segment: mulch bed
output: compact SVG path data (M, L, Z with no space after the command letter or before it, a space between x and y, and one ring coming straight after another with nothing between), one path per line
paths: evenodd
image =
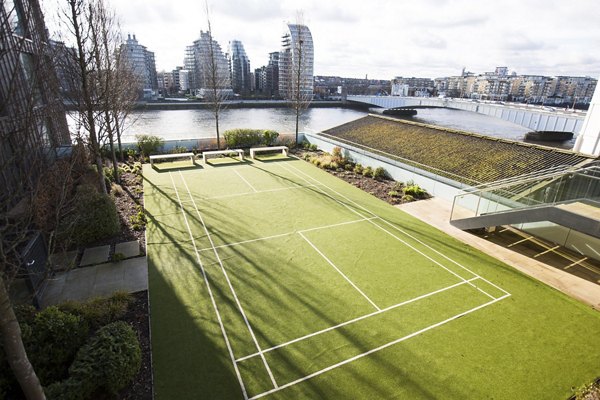
M325 171L339 178L392 205L396 205L404 203L400 197L390 196L389 192L394 190L394 188L396 181L389 179L376 179L352 172L339 169L335 170L323 169ZM313 156L318 156L324 154L322 151L309 151L301 149L297 149L293 153L302 160L306 154Z
M136 240L140 242L142 249L145 249L145 230L135 230L132 228L131 217L138 213L137 205L143 206L143 180L141 176L128 172L121 174L121 185L123 189L123 194L119 196L113 195L121 223L121 234L111 239L115 243Z
M123 320L132 326L136 332L139 340L142 352L142 359L140 371L129 386L120 392L118 398L122 400L150 400L153 398L152 394L153 390L150 335L148 297L148 291L142 291L133 294L134 300Z

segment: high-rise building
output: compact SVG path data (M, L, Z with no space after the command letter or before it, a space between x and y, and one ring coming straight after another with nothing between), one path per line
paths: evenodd
M229 94L232 92L231 87L231 79L229 69L229 63L218 42L211 38L210 33L201 31L200 38L194 41L192 45L186 48L186 55L184 63L185 70L189 70L189 80L190 88L199 96L204 97L207 92L215 88L222 94ZM214 71L214 80L213 77L213 69Z
M59 95L59 85L49 46L49 39L38 0L14 0L0 2L0 79L0 214L4 215L26 193L35 188L37 180L56 156L60 147L71 145L63 104Z
M279 52L270 52L269 55L269 61L265 71L265 86L264 90L266 94L272 97L279 97Z
M313 75L314 61L314 50L312 36L308 27L304 25L294 24L288 24L288 30L282 38L282 47L279 57L279 91L281 96L285 98L295 97L294 94L299 90L299 94L304 98L312 98L314 89L314 79Z
M241 94L247 93L251 90L250 69L250 62L246 54L245 50L241 41L237 40L229 41L229 48L228 50L230 66L231 80L232 86L234 93Z
M122 44L120 49L125 61L130 67L138 78L141 90L143 91L145 97L151 97L158 88L157 74L156 70L154 53L149 50L138 42L135 35L128 34L126 42Z

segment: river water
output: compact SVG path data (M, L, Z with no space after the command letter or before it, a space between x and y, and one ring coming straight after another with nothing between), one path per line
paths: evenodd
M133 113L128 120L123 137L123 142L134 142L136 134L147 134L159 136L165 139L195 139L215 136L214 115L210 110L156 110ZM465 111L436 108L438 109L419 109L417 115L407 120L447 127L500 138L523 141L527 128L495 118ZM295 128L295 115L292 109L284 108L232 108L222 110L220 117L220 132L222 133L229 129L240 128L270 129L283 133L293 133ZM319 132L362 117L368 114L368 111L340 108L310 108L303 113L300 119L300 131ZM565 148L572 148L575 140L561 144L547 143L542 144ZM373 113L381 112L381 109L371 109Z

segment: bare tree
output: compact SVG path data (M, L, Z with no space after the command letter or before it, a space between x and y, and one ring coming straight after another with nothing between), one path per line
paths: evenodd
M36 202L39 197L44 174L50 167L58 145L70 143L64 111L58 97L58 86L50 54L42 15L38 2L34 0L25 1L16 0L0 3L0 66L2 70L0 77L0 335L7 360L27 399L45 399L43 388L29 360L23 343L21 329L14 312L9 294L9 286L23 262L22 255L23 246L29 241L36 214ZM63 203L62 195L58 194L55 202ZM46 219L53 219L47 214Z
M107 193L105 182L100 142L103 126L99 124L101 111L99 106L106 87L102 83L102 65L98 65L98 55L102 49L97 47L101 44L98 29L95 24L99 22L98 9L103 5L95 6L96 2L89 0L67 0L67 7L59 10L59 16L60 34L67 47L63 57L55 60L66 76L72 77L72 96L69 100L76 106L78 123L86 132L89 140L88 144L98 173L99 185L103 192ZM68 48L73 43L73 49Z
M221 50L217 47L213 39L211 23L209 11L208 2L205 0L205 6L208 29L208 57L205 57L202 68L204 75L204 81L209 91L205 97L210 103L215 119L215 123L217 142L217 149L220 149L219 117L224 105L224 103L227 98L227 90L229 87L229 79L228 71L224 71L224 69L220 62L220 58L223 57Z
M312 67L313 50L312 45L312 38L310 32L303 22L302 12L298 12L296 20L296 24L288 24L290 31L289 35L284 36L284 49L280 56L283 60L284 89L283 92L284 97L288 102L290 108L294 110L295 118L295 142L298 143L299 131L299 120L301 115L309 106L313 98Z

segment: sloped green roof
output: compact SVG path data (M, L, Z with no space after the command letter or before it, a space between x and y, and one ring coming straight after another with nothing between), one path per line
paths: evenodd
M491 137L429 125L372 115L326 130L323 134L364 147L368 147L400 158L422 168L431 170L461 182L469 184L486 183L530 173L562 165L576 166L594 160L592 157L570 151Z

